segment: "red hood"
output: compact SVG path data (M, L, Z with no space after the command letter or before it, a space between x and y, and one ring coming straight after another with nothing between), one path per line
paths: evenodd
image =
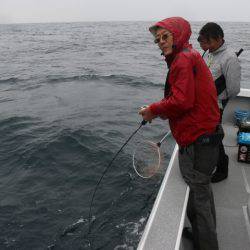
M156 24L149 28L150 32L155 36L157 28L158 27L160 27L168 30L169 31L173 34L174 44L174 52L171 56L172 59L177 53L185 48L190 47L192 46L189 43L189 39L191 35L191 28L189 22L184 19L180 17L170 17L172 18L167 18L163 20L156 23ZM165 58L169 61L170 58Z

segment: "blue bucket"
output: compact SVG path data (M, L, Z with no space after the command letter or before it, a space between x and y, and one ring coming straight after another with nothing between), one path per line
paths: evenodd
M250 133L240 132L238 135L238 144L250 145Z
M239 124L243 121L247 120L250 116L250 111L237 109L234 113L235 113L234 116L236 120L236 124Z

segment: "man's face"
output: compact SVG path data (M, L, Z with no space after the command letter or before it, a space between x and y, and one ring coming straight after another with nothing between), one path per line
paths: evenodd
M203 51L207 51L209 48L209 42L206 40L201 40L203 41L199 41L200 46Z
M199 37L198 41L200 45L201 48L205 51L209 50L209 52L212 52L216 50L222 45L223 41L223 39L219 38L217 39L211 38L208 40L204 38L200 37Z
M173 51L173 35L167 30L162 28L158 28L160 29L157 29L155 39L155 43L157 43L159 47L162 51L165 56L166 56L170 55Z

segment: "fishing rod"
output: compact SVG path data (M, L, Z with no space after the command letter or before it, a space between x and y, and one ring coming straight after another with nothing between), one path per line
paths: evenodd
M235 52L237 57L239 57L241 53L242 53L244 49L242 48L237 52Z
M147 121L145 120L143 120L140 124L140 125L130 136L125 142L120 149L119 149L110 162L104 170L100 178L97 183L93 193L92 196L89 209L88 224L88 236L91 232L91 225L92 209L94 198L97 190L104 176L108 170L111 166L114 161L122 150L128 143L132 138L140 129L142 126L146 125Z

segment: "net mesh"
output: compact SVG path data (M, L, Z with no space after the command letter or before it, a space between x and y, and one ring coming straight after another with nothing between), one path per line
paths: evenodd
M160 154L160 150L158 146L154 143L150 141L146 141L146 142L139 144L134 152L133 157L133 166L138 175L144 178L148 178L151 177L156 174L160 166L161 159Z

